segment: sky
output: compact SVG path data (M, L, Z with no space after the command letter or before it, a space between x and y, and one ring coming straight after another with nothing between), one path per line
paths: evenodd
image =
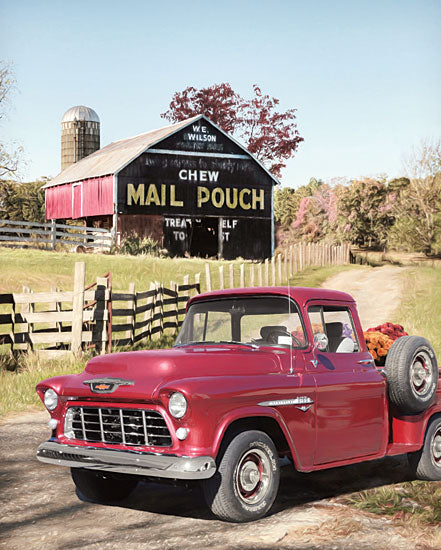
M189 86L202 87L227 81L242 96L251 96L253 84L258 84L263 92L280 99L280 110L296 108L298 129L304 140L282 174L282 185L296 187L306 184L311 177L325 179L385 175L391 178L401 175L403 156L422 140L441 138L441 0L372 0L328 1L238 0L135 1L0 0L0 58L12 62L17 82L7 120L0 128L0 141L23 145L26 163L21 175L23 180L55 176L60 170L61 117L73 105L87 105L97 112L101 121L101 145L166 125L160 114L166 110L173 94Z

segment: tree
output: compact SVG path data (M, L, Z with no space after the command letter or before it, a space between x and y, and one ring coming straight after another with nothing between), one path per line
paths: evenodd
M274 217L276 222L280 223L283 229L287 229L296 218L298 206L296 199L296 192L294 189L287 187L283 187L274 190Z
M296 109L290 109L284 112L277 112L279 100L263 93L257 85L253 86L254 95L249 99L245 99L235 92L228 83L222 83L199 89L188 87L181 92L175 92L168 108L161 116L171 122L175 123L197 115L204 114L227 133L231 134L241 140L252 154L265 165L274 176L280 177L281 171L286 165L284 161L293 156L303 139L298 133L296 121Z
M40 188L47 182L47 178L39 181L23 183L9 180L0 180L0 219L5 219L21 221L45 222L45 202L44 191Z
M392 212L395 218L395 222L389 234L388 241L390 246L399 249L424 252L428 255L441 254L441 140L423 140L418 147L411 152L406 158L404 164L408 179L408 183L394 201Z
M377 248L384 247L386 241L388 229L393 224L393 218L388 202L388 185L383 181L379 181L369 178L352 181L349 186L340 188L338 195L338 204L337 231L341 240L354 243L359 246L371 248Z
M15 84L15 79L10 66L5 62L0 60L0 124L5 119L10 96ZM6 146L3 142L0 142L0 178L5 176L9 177L14 176L17 172L19 162L22 151L21 146L11 151L11 148Z

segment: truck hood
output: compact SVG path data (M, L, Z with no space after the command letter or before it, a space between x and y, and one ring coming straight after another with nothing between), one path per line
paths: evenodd
M178 381L212 377L273 374L282 372L280 357L286 353L282 350L254 349L236 345L211 346L189 346L167 350L156 350L120 353L98 356L90 360L81 374L58 377L45 381L41 385L50 386L61 395L118 401L119 400L156 400L159 396L159 391L165 387L173 388L173 384ZM91 386L103 384L111 384L115 382L115 390L109 393L92 392Z

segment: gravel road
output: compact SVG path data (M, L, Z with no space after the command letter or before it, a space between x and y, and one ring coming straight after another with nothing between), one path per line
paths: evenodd
M339 496L366 488L401 481L408 475L406 460L402 457L310 474L296 474L287 462L282 469L281 487L273 515L254 523L243 525L224 523L213 518L204 506L198 489L188 490L181 487L143 483L122 504L116 505L90 503L77 497L68 469L40 463L35 458L36 447L49 436L47 412L36 412L10 417L0 425L0 548L11 550L124 549L142 550L207 549L300 549L305 550L382 549L399 550L424 547L417 532L401 533L397 524L375 516L352 510L338 502Z
M325 288L338 290L346 292L353 296L357 303L357 307L361 322L364 330L394 319L394 314L401 301L404 283L403 272L407 269L393 266L382 266L384 267L345 271L328 279L322 286Z

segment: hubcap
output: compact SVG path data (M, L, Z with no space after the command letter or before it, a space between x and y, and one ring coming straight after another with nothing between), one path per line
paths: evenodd
M236 490L241 500L248 504L255 504L259 502L265 497L270 481L272 474L270 465L270 461L266 454L261 450L256 448L248 451L241 457L235 472L235 482Z
M422 395L431 387L433 376L433 368L431 359L426 352L420 352L415 356L410 373L411 382L413 391L418 395Z
M435 434L433 438L431 448L433 460L437 466L441 466L441 427Z

